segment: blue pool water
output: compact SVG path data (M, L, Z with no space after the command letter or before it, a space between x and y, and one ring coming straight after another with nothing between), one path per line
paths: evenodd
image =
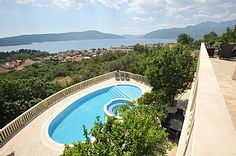
M84 124L89 131L92 128L95 120L98 115L104 123L105 119L105 114L103 110L103 106L111 100L118 98L125 98L131 100L138 98L142 93L141 89L135 86L122 84L123 85L117 85L101 89L91 93L83 97L78 99L66 108L53 119L49 126L48 131L50 137L55 141L62 144L69 144L78 141L85 141L83 134L83 129L82 127Z

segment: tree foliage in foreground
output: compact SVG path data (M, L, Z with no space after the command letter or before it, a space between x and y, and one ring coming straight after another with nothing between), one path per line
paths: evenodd
M147 93L138 100L135 107L131 107L134 109L124 109L122 115L123 120L122 122L118 120L113 117L109 117L106 122L107 123L102 123L98 118L93 129L88 133L85 128L85 138L87 138L86 142L78 142L73 145L73 147L66 145L63 154L64 156L77 155L85 156L90 155L99 155L103 156L114 155L125 155L129 156L146 155L165 155L167 151L173 147L167 140L167 134L165 130L161 125L161 120L166 117L166 110L165 106L161 103L158 102L162 100L160 100L158 95L154 96L159 98L149 99L150 95L157 94L153 92L154 93ZM93 142L90 142L87 135L90 134L97 139ZM126 105L126 108L130 108L130 107Z

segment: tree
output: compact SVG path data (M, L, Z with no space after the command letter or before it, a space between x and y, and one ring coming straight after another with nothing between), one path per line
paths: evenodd
M182 33L179 35L178 36L177 42L183 44L189 44L193 42L194 40L191 36L185 33Z
M137 52L144 53L148 53L149 52L149 48L147 46L139 44L135 44L137 45L134 45L134 51Z
M210 39L214 39L218 37L216 33L212 31L212 32L209 33L204 35L205 36L203 36L205 41L209 41Z
M195 69L195 62L193 56L191 56L191 53L185 46L181 45L176 45L171 48L166 47L166 48L160 51L156 52L154 56L148 58L148 65L145 74L149 82L153 88L153 90L157 91L157 92L161 91L165 93L171 103L174 104L174 98L176 94L181 93L183 92L192 80L194 75Z
M236 41L236 24L234 28L227 28L226 32L221 35L220 40L221 42L225 43L229 43L230 42L235 43Z
M204 41L207 45L211 47L217 42L218 38L217 34L215 32L211 32L209 33L204 35L203 38L204 36Z
M0 127L2 127L8 123L22 113L43 99L47 97L52 94L55 90L53 89L53 85L37 78L29 78L31 79L15 80L0 80L0 112L1 110L0 119Z
M200 47L202 42L205 42L202 40L196 40L190 44L189 47L190 47L192 51L199 50L199 46Z

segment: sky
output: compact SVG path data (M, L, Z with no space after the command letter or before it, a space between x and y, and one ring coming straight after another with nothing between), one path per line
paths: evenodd
M4 37L28 34L56 33L67 32L75 32L89 30L96 30L108 33L113 33L121 35L127 34L140 35L156 30L174 27L183 27L200 23L201 22L210 21L221 22L236 19L236 0L0 0L0 38Z

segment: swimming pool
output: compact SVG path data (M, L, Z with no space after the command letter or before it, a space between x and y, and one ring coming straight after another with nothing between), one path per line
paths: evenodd
M104 123L105 119L105 114L103 110L103 106L107 103L113 99L122 98L133 100L139 97L142 93L141 89L133 85L124 84L120 84L101 89L93 92L87 95L80 98L71 104L56 116L51 122L48 128L48 133L51 138L55 141L62 144L70 144L77 141L85 141L83 134L83 129L82 127L84 124L89 131L92 128L95 120L98 115Z

